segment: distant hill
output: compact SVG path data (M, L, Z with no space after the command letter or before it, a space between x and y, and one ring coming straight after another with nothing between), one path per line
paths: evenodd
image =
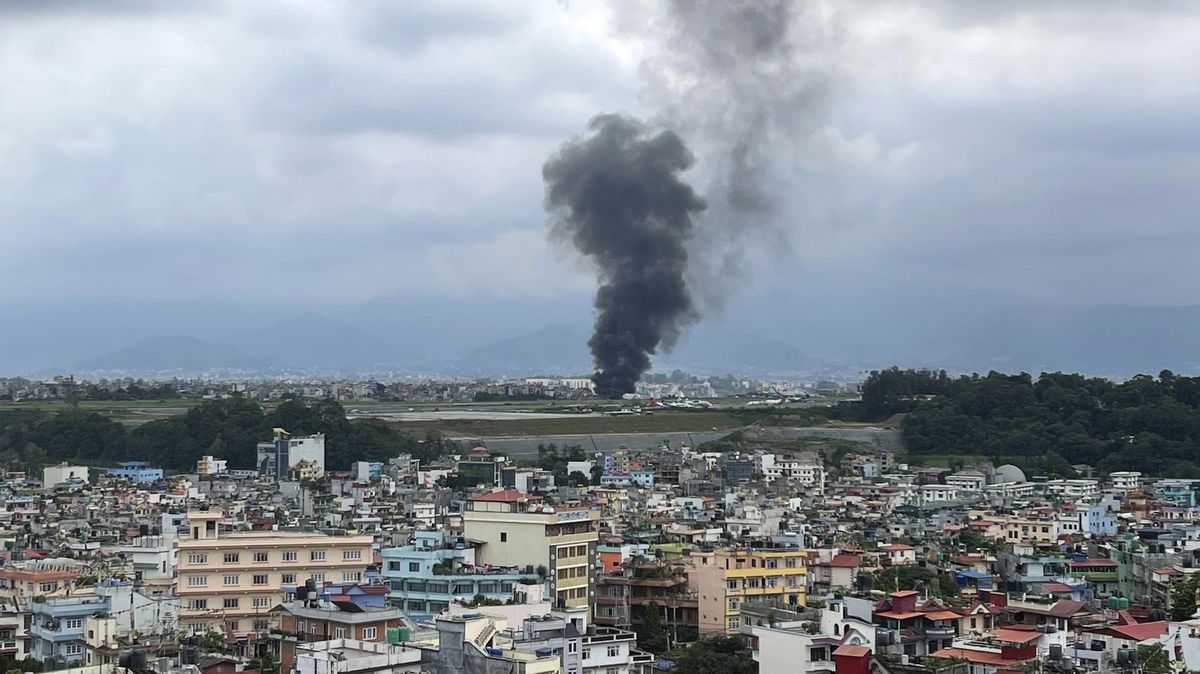
M262 327L228 336L219 342L241 352L270 354L278 364L285 367L327 369L342 371L366 370L394 364L400 360L405 351L401 339L389 341L370 333L362 327L332 321L313 311L296 315Z
M134 373L147 373L177 371L190 373L220 370L263 370L271 367L275 362L268 357L250 355L237 349L187 336L160 336L141 340L127 347L84 360L75 365L78 371L108 371Z
M708 327L696 329L673 352L660 354L653 359L656 369L682 368L700 374L732 372L746 373L759 372L783 373L799 371L811 364L811 360L795 347L774 339ZM502 339L471 351L455 364L463 373L580 374L592 371L592 359L587 346L590 330L563 324L555 324L515 337Z
M592 360L586 344L590 334L587 330L563 324L553 324L525 334L492 342L469 352L453 364L453 369L466 374L498 373L503 374L582 374L592 372Z

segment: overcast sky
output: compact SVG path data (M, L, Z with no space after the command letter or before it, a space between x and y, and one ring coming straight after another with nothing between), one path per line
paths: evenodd
M302 297L318 307L410 292L463 301L588 298L593 281L568 254L546 243L541 165L554 149L600 111L657 112L642 64L655 46L622 27L600 0L464 2L63 2L29 0L0 3L0 265L0 299L217 299L234 295L264 301ZM940 302L1002 301L1074 304L1200 304L1200 232L1195 216L1200 198L1200 8L1193 3L1071 2L948 2L834 4L829 17L832 94L824 118L779 161L788 247L747 240L753 273L743 293L784 282L809 295L831 298L926 293Z

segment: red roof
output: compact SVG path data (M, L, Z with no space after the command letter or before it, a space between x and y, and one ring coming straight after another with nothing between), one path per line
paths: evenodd
M1111 626L1099 632L1122 639L1136 641L1142 641L1159 637L1167 631L1168 624L1165 620L1146 623L1138 623L1126 625Z
M880 550L889 551L902 551L912 550L916 549L912 546L904 544L885 544L877 546Z
M857 568L860 564L860 557L853 555L840 554L838 555L834 555L829 565L834 567L851 568Z
M862 657L870 654L871 651L869 647L858 645L842 645L833 652L834 657L835 656Z
M1035 631L1003 628L998 628L992 631L999 641L1023 645L1028 644L1039 639L1041 634Z
M1014 661L1004 659L1000 654L987 651L980 651L976 650L950 647L942 649L932 654L935 657L965 659L973 663L999 666L1014 664Z

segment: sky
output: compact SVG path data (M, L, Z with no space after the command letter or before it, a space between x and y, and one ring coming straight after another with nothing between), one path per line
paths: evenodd
M666 49L645 26L661 5L623 0L376 2L105 2L14 0L0 7L0 306L121 306L150 325L164 303L218 306L225 302L315 310L365 306L382 298L417 296L470 311L499 302L530 307L529 323L541 321L537 307L589 306L594 282L585 263L547 239L541 164L596 113L663 114L658 65ZM737 235L745 266L708 320L736 318L768 331L774 323L758 309L785 304L809 315L898 304L979 310L1008 306L1199 305L1200 124L1200 8L1186 2L1063 1L821 2L817 60L830 84L826 103L779 148L770 182L783 208L777 231ZM694 180L702 190L711 167L702 152Z

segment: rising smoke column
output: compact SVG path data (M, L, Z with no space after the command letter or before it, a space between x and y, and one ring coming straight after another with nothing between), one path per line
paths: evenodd
M642 67L646 98L667 126L683 136L699 157L698 170L706 176L704 195L710 207L698 223L689 252L705 263L689 269L689 281L705 309L719 310L744 273L747 249L759 246L776 253L788 251L792 232L800 225L784 218L786 186L809 137L826 123L835 78L840 18L833 5L815 0L677 0L636 2L617 0L617 29L647 45L647 55Z
M597 371L593 377L598 395L614 398L631 391L642 374L650 368L650 357L660 348L671 348L682 329L698 317L686 279L689 240L693 231L693 221L707 206L678 175L693 165L694 157L678 135L668 130L656 130L629 116L606 114L595 117L589 124L590 135L569 140L543 165L547 209L553 214L552 236L566 240L595 265L600 283L594 301L597 316L589 345Z

